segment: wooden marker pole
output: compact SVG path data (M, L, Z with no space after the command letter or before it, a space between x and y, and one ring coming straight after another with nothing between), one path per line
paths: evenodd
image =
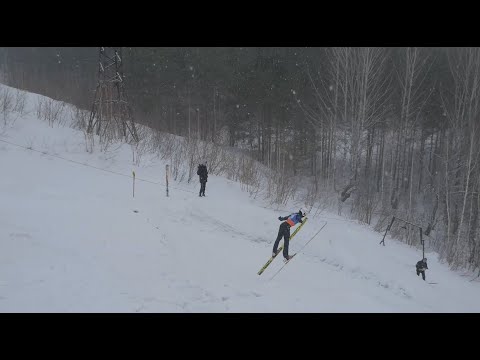
M132 171L133 177L133 197L134 199L135 187L135 173L136 172Z
M167 163L166 168L166 194L167 198L169 196L168 181L169 175L168 177L169 173L169 166Z

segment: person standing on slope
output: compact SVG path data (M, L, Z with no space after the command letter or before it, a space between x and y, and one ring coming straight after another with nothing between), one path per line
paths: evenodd
M281 221L285 221L280 225L277 238L274 243L272 257L275 257L278 253L277 249L280 241L282 237L284 238L283 255L286 260L290 260L293 256L288 256L288 251L290 235L290 228L294 226L298 223L303 223L302 219L306 214L305 210L302 207L298 212L289 215L285 217L281 217L277 218Z
M198 166L197 175L199 175L199 178L201 186L199 194L200 198L201 196L205 196L205 188L208 177L208 173L206 165L206 161L204 162L203 162Z

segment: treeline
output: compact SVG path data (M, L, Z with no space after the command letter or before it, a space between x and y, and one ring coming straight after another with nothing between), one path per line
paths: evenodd
M346 208L353 217L384 230L392 214L422 226L427 236L427 246L440 252L451 265L480 269L480 248L478 231L480 196L479 143L480 49L474 48L123 48L126 84L137 122L165 132L241 149L285 178L294 179L297 186L307 186L312 199L327 201L327 194L335 194L339 212ZM0 48L1 81L13 86L36 92L89 109L96 83L98 48ZM407 228L393 228L393 233L410 244L418 244L418 231Z

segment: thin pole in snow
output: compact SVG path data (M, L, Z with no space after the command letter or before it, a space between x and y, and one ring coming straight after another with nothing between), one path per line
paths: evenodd
M168 198L169 194L168 183L169 165L167 163L166 168L166 195Z
M422 235L422 229L423 228L419 227L420 233L420 238L422 246L422 252L423 254L422 259L426 258L425 257L424 245L424 241Z
M135 189L135 173L136 172L132 171L133 177L133 197L134 199Z
M391 226L392 226L395 219L395 216L393 216L390 224L388 225L383 237L382 241L379 243L382 244L382 242L384 247L385 245L385 244L384 240L388 231L390 230Z

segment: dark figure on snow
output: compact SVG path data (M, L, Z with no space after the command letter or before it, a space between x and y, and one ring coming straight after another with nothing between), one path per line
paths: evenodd
M199 164L197 172L197 175L199 175L200 184L201 184L199 195L201 198L201 196L205 196L205 188L208 176L208 170L207 172L206 162L201 162L203 163Z
M285 221L280 225L277 238L274 243L272 257L276 257L279 243L282 237L284 238L283 253L284 258L287 260L291 259L292 256L288 256L288 251L290 235L290 228L294 226L298 223L303 223L302 218L305 217L306 213L304 209L300 209L298 213L294 213L285 217L281 217L277 218L281 221Z
M423 258L423 259L417 262L416 266L416 270L417 276L419 276L421 272L423 280L425 280L425 270L428 269L427 262L427 258Z

